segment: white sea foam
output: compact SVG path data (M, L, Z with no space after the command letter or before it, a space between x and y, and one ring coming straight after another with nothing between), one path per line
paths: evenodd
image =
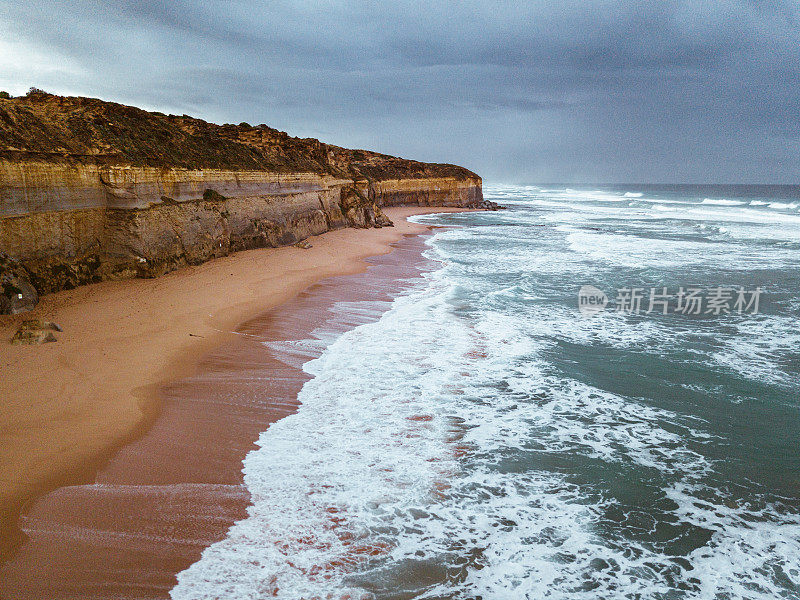
M724 258L729 250L726 246L710 242L668 240L628 235L582 231L575 231L567 236L568 245L574 252L586 255L600 261L634 268L649 267L667 268L684 264L712 262Z
M685 200L674 200L662 198L642 198L638 201L643 202L662 204L673 204L680 205L689 206L693 203L688 202Z
M677 219L689 221L700 221L734 223L758 225L765 224L789 227L796 232L800 231L800 215L790 211L766 210L743 206L730 206L724 211L709 205L666 199L643 199L632 202L633 206L620 207L612 204L590 204L583 202L572 202L559 196L518 200L509 204L559 209L566 212L544 214L540 218L555 222L574 221L583 223L598 218L613 218L621 221Z
M652 348L666 339L667 333L656 320L648 320L631 327L629 315L611 310L599 314L590 319L576 318L576 310L547 304L538 304L527 308L524 325L519 326L526 335L549 340L563 339L573 343L579 343L585 346L595 346L599 349L606 347L622 349ZM642 306L644 311L649 308L646 300ZM613 293L609 300L614 301Z
M327 318L309 334L308 338L298 340L264 341L265 346L275 351L273 355L289 366L300 368L309 361L317 357L346 330L375 320L390 307L391 302L370 300L372 301L339 301L329 308Z
M536 208L516 217L521 226L512 228L513 214L474 217L476 228L441 230L431 242L443 266L421 285L387 305L342 304L334 326L320 328L309 341L272 345L294 363L326 346L322 355L304 366L314 377L302 387L299 412L270 426L244 463L245 482L254 502L245 518L180 576L172 598L199 600L215 598L367 598L383 589L417 598L644 598L787 598L785 580L800 585L800 523L765 499L756 510L725 496L710 502L702 482L718 468L698 448L717 441L704 421L657 407L647 399L613 393L568 376L553 367L547 357L559 343L657 353L681 340L654 320L643 324L616 313L582 321L562 306L545 303L546 291L530 285L526 275L586 273L587 259L615 265L677 266L732 254L728 243L644 238L637 235L576 229L572 215L559 227L533 228L542 218ZM567 469L547 468L548 463L579 458L616 469L609 473L646 472L649 482L672 481L661 489L671 525L712 532L709 541L681 555L609 527L609 511L623 510L622 520L655 527L646 507L619 507L597 490L571 480ZM739 322L735 338L781 340L779 346L759 348L765 361L800 342L786 335L789 322L766 319ZM609 212L592 205L587 218L608 218ZM342 323L355 328L339 336Z
M550 453L574 448L607 460L633 461L644 466L684 471L706 467L700 457L681 447L680 437L655 425L665 414L575 382L563 382L547 376L538 364L526 359L508 380L513 392L486 404L483 400L501 376L507 378L508 361L535 355L538 344L515 328L514 321L492 313L471 328L448 312L454 288L433 280L429 289L396 302L391 311L374 324L363 325L337 339L321 357L306 366L315 377L303 387L299 412L271 426L245 461L245 482L253 498L248 518L236 524L225 539L204 551L203 559L181 574L173 598L256 598L276 592L281 598L302 598L335 590L338 596L363 592L346 577L361 562L378 572L406 561L447 557L452 551L455 531L460 531L470 548L489 543L488 553L505 554L503 533L494 538L498 519L524 518L521 531L544 528L540 516L548 511L550 526L560 529L555 535L516 549L528 560L540 561L542 583L550 583L559 540L570 539L576 547L592 537L587 528L599 509L579 503L580 494L547 473L513 478L479 469L465 474L456 457L467 447L490 464L510 448L523 448L530 442L531 426L541 433L533 439ZM484 574L471 572L465 586L476 589L487 584ZM550 397L534 403L519 403L519 395L540 391ZM495 493L503 486L525 494L517 499ZM508 565L496 565L495 578L507 579ZM587 565L597 542L582 549ZM543 497L547 489L563 488L561 495ZM485 488L476 498L475 485ZM549 556L538 552L548 546Z
M573 200L591 202L623 202L624 196L615 193L611 193L600 190L586 191L567 188L563 193L563 197Z
M451 423L439 406L449 386L455 385L451 353L467 352L472 346L464 332L446 325L432 327L438 319L417 309L426 304L434 312L444 307L435 289L423 295L397 302L390 315L377 323L360 326L333 343L323 355L305 366L315 377L304 386L298 398L303 403L298 412L272 425L259 439L259 449L248 454L244 464L245 482L253 498L248 518L234 525L225 540L206 549L201 560L179 576L179 584L172 592L173 598L258 598L275 593L284 598L306 598L335 589L342 595L349 588L343 579L353 565L376 554L396 551L397 537L379 532L401 518L396 515L430 495L455 467L446 443Z
M697 598L791 598L795 595L786 589L800 590L800 563L797 559L800 554L800 518L757 497L742 501L735 501L720 496L718 492L700 484L680 482L667 489L667 496L679 506L676 513L682 521L712 532L709 543L693 551L686 557L693 567L692 575L697 581ZM759 574L773 573L775 577L759 576Z
M729 206L740 206L746 204L746 202L737 200L720 199L710 198L704 198L701 203L702 204L710 205Z
M787 370L785 363L792 352L800 359L800 333L797 328L797 320L792 318L764 314L757 316L751 316L743 319L736 324L736 334L725 338L721 349L712 354L712 358L719 364L738 373L742 376L752 380L780 385L793 385L797 383L798 373Z
M771 202L767 205L772 209L787 210L792 210L798 208L798 202Z

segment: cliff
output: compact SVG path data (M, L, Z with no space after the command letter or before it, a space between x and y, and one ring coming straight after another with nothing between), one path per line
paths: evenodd
M21 98L0 98L0 258L0 312L12 312L29 307L34 288L40 294L103 280L130 277L153 277L188 264L195 264L239 250L291 244L307 237L341 227L377 227L390 225L380 207L401 204L474 207L482 205L481 178L455 165L422 163L362 150L351 150L308 139L295 138L265 125L217 125L187 116L168 115L89 98L56 96L36 91Z

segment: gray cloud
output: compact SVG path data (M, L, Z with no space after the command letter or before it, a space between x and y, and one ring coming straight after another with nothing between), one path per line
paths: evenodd
M512 181L798 181L800 173L800 12L795 2L776 0L643 0L637 2L614 0L512 3L463 2L395 2L391 3L215 0L201 2L141 0L0 0L0 51L0 86L18 94L32 85L56 92L97 96L169 112L190 113L219 122L264 122L292 133L421 159L462 163L490 179Z

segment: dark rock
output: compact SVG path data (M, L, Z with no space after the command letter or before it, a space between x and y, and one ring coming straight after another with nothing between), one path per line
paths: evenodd
M203 194L203 200L210 202L220 202L226 200L226 197L216 191L212 189L206 189Z
M28 273L18 262L0 251L0 314L16 314L33 309L38 302L38 293L32 284Z
M375 210L375 218L374 222L376 227L393 227L394 224L376 205Z
M11 340L11 344L18 345L38 345L44 343L57 341L53 333L48 331L32 330L23 330L21 329L15 334Z
M507 207L498 204L492 201L486 200L482 200L478 205L478 207L487 210L494 211L507 209Z
M309 249L313 247L311 243L305 240L302 240L295 243L294 246L298 248L305 249Z
M44 343L57 341L52 331L61 331L61 328L56 324L52 322L33 319L23 321L20 327L11 340L11 344L18 344L35 345Z
M37 319L27 319L22 321L20 328L22 330L41 330L61 332L62 328L57 324L51 321L44 321Z

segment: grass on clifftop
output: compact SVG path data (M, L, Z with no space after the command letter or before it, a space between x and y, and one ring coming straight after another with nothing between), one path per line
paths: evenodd
M364 150L351 150L323 143L311 138L296 138L265 125L253 126L243 122L238 125L217 125L185 115L166 115L116 103L82 97L63 97L32 89L27 96L14 98L0 93L0 154L9 159L31 156L53 160L92 160L112 164L126 163L138 166L197 169L264 170L274 172L314 172L355 179L379 179L438 177L454 177L458 179L478 179L477 175L459 166L416 162Z

